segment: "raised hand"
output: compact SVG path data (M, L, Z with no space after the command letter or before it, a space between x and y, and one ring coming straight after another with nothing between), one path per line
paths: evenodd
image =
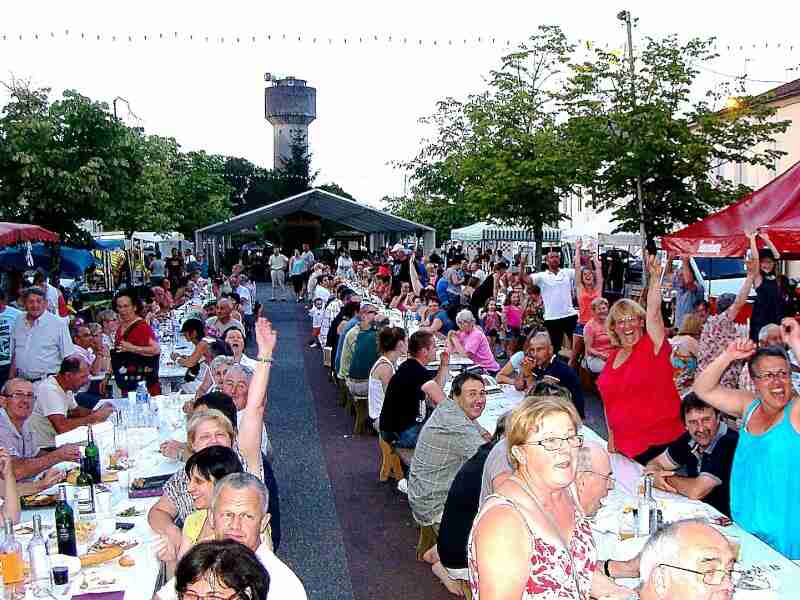
M738 360L747 360L756 352L756 345L751 339L741 338L730 343L724 352L731 361Z
M658 255L649 255L647 259L647 267L649 275L651 281L660 281L663 270L660 259L659 259Z
M267 319L259 318L256 323L255 330L259 357L271 357L277 341L277 332L273 330L271 324Z
M782 341L797 353L800 348L800 324L795 318L787 317L782 320L781 329Z

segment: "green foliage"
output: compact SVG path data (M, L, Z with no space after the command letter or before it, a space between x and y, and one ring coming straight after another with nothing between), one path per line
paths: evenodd
M88 244L89 236L77 226L81 220L98 220L108 229L120 229L129 234L138 230L163 232L177 230L190 238L196 228L228 217L230 188L223 179L224 159L199 152L182 153L175 139L144 135L143 130L129 127L112 116L106 103L94 101L74 91L65 91L61 99L49 102L49 89L32 89L23 82L14 81L8 85L11 99L0 115L0 220L34 223L60 233L64 242L76 245Z
M400 196L393 197L385 196L382 200L389 212L395 215L418 223L427 225L436 229L436 240L449 240L451 229L459 228L471 224L474 220L473 216L464 203L455 203L443 198L406 197Z
M711 175L715 167L726 162L769 166L783 153L770 147L775 134L786 131L788 121L774 121L775 110L763 103L764 98L740 97L737 109L719 110L724 98L741 94L743 80L708 91L699 101L691 101L698 71L696 66L718 57L713 52L713 39L693 39L681 44L675 35L658 40L647 38L636 62L636 77L632 79L628 59L597 48L591 60L571 66L571 75L563 93L563 101L571 117L566 129L579 156L579 179L590 190L598 207L613 210L617 231L639 231L639 208L633 193L637 177L642 177L644 218L648 239L665 234L680 226L695 222L751 190Z

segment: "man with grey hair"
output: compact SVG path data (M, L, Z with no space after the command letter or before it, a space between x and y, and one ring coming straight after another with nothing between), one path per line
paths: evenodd
M248 473L232 473L218 481L214 487L209 516L216 540L232 540L242 544L254 552L269 574L270 582L267 600L308 600L302 583L292 570L275 555L269 542L268 529L270 515L267 511L269 496L267 489L258 478ZM174 577L156 593L156 598L163 600L177 600Z
M734 548L722 534L702 520L691 519L672 523L650 537L641 553L640 568L643 585L639 593L640 600L729 600L733 595L734 586L740 575L734 568L738 549Z
M23 300L26 314L16 319L11 338L11 349L12 357L9 378L20 377L37 384L49 376L58 372L62 360L74 353L74 346L68 330L67 323L59 317L47 311L47 302L44 291L36 287L30 287L23 292Z
M217 306L217 315L206 320L205 322L207 335L223 338L227 330L236 327L244 332L244 327L242 323L231 316L233 309L232 301L226 297L218 299Z

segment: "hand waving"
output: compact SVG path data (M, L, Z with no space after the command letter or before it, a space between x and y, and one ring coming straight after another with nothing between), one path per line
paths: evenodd
M789 317L783 319L781 326L782 341L796 352L800 349L800 324L796 319Z
M273 330L271 324L267 319L259 318L255 327L256 337L259 357L271 357L277 341L277 332Z
M755 353L756 349L755 343L748 339L744 338L740 338L730 343L726 349L725 352L731 361L736 360L745 360L750 358Z

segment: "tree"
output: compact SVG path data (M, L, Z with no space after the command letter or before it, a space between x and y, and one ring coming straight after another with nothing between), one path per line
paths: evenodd
M347 192L340 186L334 182L329 182L331 183L322 184L318 186L314 186L318 189L326 191L337 195L351 200L356 201L356 198Z
M207 225L229 218L232 214L230 203L231 187L225 181L223 176L226 158L218 155L209 155L202 151L193 151L179 155L173 170L174 192L173 217L178 231L191 240L196 230Z
M727 162L769 166L782 153L771 148L774 135L787 129L789 121L773 121L774 111L759 98L741 96L735 108L719 110L723 100L743 89L743 80L708 91L698 102L691 99L699 65L718 57L713 51L713 39L692 39L682 45L674 35L658 40L648 37L638 58L635 81L631 78L629 62L615 53L595 48L592 59L573 66L562 100L571 117L565 128L580 161L576 161L580 181L591 191L597 207L613 211L617 231L638 231L640 210L634 195L636 179L641 177L646 235L649 240L696 221L721 208L750 189L712 176L715 166Z
M450 231L470 224L475 220L465 205L452 202L440 197L426 198L420 197L386 196L381 199L391 214L422 224L432 227L436 230L436 240L446 240L450 238Z
M412 173L416 193L442 198L455 205L465 204L469 213L478 219L516 224L533 230L537 248L536 261L538 265L542 245L544 225L556 225L561 217L559 206L561 198L573 192L576 183L572 152L567 151L570 142L562 130L558 99L557 76L563 72L573 48L559 27L543 26L514 52L503 57L500 68L490 74L489 89L462 102L449 98L439 103L437 113L423 122L434 127L436 133L433 140L426 143L415 159L399 165Z
M319 172L311 170L311 162L312 156L308 151L306 136L298 131L292 131L289 157L282 156L280 160L282 166L279 172L280 176L277 181L281 186L279 194L281 199L293 196L309 190Z

